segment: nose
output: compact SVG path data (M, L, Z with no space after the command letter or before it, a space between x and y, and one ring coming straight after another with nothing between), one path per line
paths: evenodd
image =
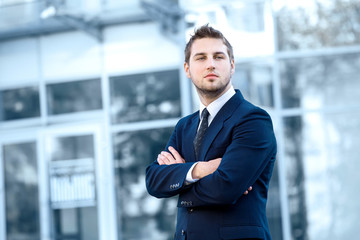
M208 70L212 70L215 69L215 63L214 59L210 58L207 60L207 68Z

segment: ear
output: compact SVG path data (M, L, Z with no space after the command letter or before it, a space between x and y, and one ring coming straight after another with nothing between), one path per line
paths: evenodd
M235 70L235 63L234 59L230 61L231 65L231 76L234 74Z
M190 80L191 78L189 67L189 64L186 62L184 62L184 70L186 74L186 75Z

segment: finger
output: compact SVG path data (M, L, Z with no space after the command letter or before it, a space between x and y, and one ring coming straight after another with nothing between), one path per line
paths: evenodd
M159 165L163 165L166 163L159 157L160 155L159 153L157 160L157 161Z
M168 149L174 157L176 161L176 162L183 163L184 161L183 159L176 149L170 146L169 147Z
M165 165L164 161L163 161L159 159L157 161L159 165Z
M162 151L161 154L161 156L165 157L170 162L175 162L175 157L174 159L173 155L168 152L164 151Z
M160 160L164 162L164 164L168 165L169 164L171 163L169 159L165 156L161 154L159 154L158 157Z
M168 149L174 157L176 159L181 158L180 154L172 147L170 147L172 146L168 147Z

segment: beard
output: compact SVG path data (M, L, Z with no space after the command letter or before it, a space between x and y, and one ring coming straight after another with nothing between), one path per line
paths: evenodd
M221 95L229 84L215 88L211 89L202 88L195 86L197 90L199 93L200 94L208 98L215 98Z
M198 94L210 99L215 99L224 93L224 92L228 87L231 83L230 78L223 84L221 83L217 85L208 87L206 86L202 87L194 84L195 88L196 87Z

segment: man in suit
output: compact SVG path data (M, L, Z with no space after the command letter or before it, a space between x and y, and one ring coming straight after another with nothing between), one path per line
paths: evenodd
M222 33L206 25L196 30L186 46L184 69L188 78L192 80L200 99L200 110L181 119L177 124L164 151L159 154L157 160L146 169L146 186L149 193L158 198L166 198L179 195L177 221L175 240L260 239L271 240L266 215L267 194L276 154L276 143L271 119L265 111L253 105L244 99L239 90L234 90L231 82L231 78L235 70L233 51L231 46Z

